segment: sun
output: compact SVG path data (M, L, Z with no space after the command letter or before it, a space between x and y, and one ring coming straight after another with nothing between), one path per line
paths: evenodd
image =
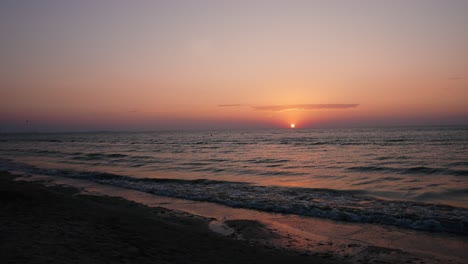
M291 128L295 128L296 125L293 123L291 123L290 126Z

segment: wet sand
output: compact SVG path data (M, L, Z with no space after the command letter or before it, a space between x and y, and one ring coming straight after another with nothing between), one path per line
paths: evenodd
M59 186L48 186L35 182L15 181L13 176L5 172L0 172L0 262L5 263L340 263L344 261L298 253L236 239L230 236L223 236L211 231L208 226L212 219L205 218L174 210L157 207L150 207L120 198L82 194L75 188ZM260 223L248 222L231 222L233 227L248 229L248 233L254 237L277 236L268 233Z
M463 263L467 256L468 238L464 236L455 236L451 234L414 231L390 226L356 223L351 223L301 216L263 212L249 209L234 208L207 202L200 202L159 196L138 191L100 184L85 180L39 175L23 175L15 181L32 181L15 187L32 185L42 190L53 191L73 198L87 201L92 198L93 203L97 202L102 206L107 207L109 202L119 210L113 218L120 219L119 214L127 215L137 209L135 217L146 219L148 214L157 224L146 232L145 227L138 224L139 220L126 221L125 224L138 225L142 238L138 241L128 243L125 229L114 228L106 231L101 227L105 236L122 238L118 253L126 252L126 248L138 248L137 254L124 258L124 262L134 262L148 254L159 263L240 263L277 263L286 261L317 263ZM176 228L175 235L166 234L165 224ZM69 210L79 212L83 208L73 205ZM63 230L73 230L77 227L63 226ZM71 186L75 188L60 188L56 186ZM110 220L105 225L117 225ZM153 253L139 255L146 250ZM150 247L143 250L138 245ZM81 254L88 255L87 250L83 250ZM49 202L44 200L44 207ZM18 189L21 193L27 190ZM102 257L104 262L108 257Z

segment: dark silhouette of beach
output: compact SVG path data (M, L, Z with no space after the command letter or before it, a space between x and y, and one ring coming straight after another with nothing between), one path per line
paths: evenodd
M209 219L162 208L152 208L119 198L79 194L79 190L68 187L46 186L33 182L15 181L14 176L2 171L0 178L0 257L1 263L337 263L341 261L314 256L307 256L288 251L269 248L258 245L251 245L246 242L224 237L209 230L208 225Z

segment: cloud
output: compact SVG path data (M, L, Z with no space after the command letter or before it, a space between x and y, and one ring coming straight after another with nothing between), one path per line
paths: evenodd
M218 107L239 107L244 105L241 104L222 104L218 105Z
M252 109L256 111L280 111L301 110L312 110L333 109L344 109L355 108L360 105L358 104L296 104L292 105L274 105L256 106L252 106Z
M255 111L272 111L277 112L297 110L313 110L334 109L346 109L355 108L359 106L359 104L303 104L281 105L257 105L235 104L221 104L217 107L249 107Z

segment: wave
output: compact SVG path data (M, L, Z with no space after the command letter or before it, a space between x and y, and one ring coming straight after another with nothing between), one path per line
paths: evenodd
M260 164L264 163L268 164L275 163L286 163L290 161L286 159L282 159L264 158L259 158L257 159L251 159L246 161L250 163Z
M231 160L227 159L213 158L209 159L205 159L204 161L211 162L219 163L224 162L228 162Z
M96 173L88 173L69 177L85 178L103 184L108 184L164 196L200 201L208 201L223 204L228 206L246 208L272 212L285 213L326 218L336 220L393 225L413 229L432 231L441 231L464 234L468 234L468 210L449 206L409 202L387 201L372 198L355 196L348 192L318 189L293 188L269 186L254 186L244 183L225 182L206 180L198 180L142 179L138 179L119 175Z
M354 167L350 167L346 169L357 172L378 172L387 173L410 174L420 174L427 175L438 174L445 175L464 176L468 176L468 170L460 170L445 168L438 168L421 166L405 168L384 167L382 166L358 166Z
M323 140L318 138L314 138L302 137L294 138L284 137L279 140L279 144L292 145L303 146L308 145L312 146L323 145L349 146L361 146L372 145L383 146L406 145L412 145L420 143L412 139L381 139L383 138L371 140L373 139L337 139Z
M85 154L81 153L77 153L77 155L72 159L81 160L99 160L106 159L123 158L128 157L128 155L117 153L87 153Z
M101 157L116 158L125 157L128 155L117 153L106 154L104 153L89 153L87 154L86 155L86 156L91 157Z
M355 192L324 189L298 188L274 186L259 186L246 183L208 180L203 179L197 180L134 178L128 176L98 172L89 172L60 169L46 169L20 163L0 159L0 169L11 171L22 171L28 173L84 179L98 183L136 190L157 195L200 201L212 202L234 207L246 208L264 211L318 217L351 222L372 223L398 226L404 228L431 231L437 231L468 235L468 209L451 206L404 201L389 201L359 195Z
M411 158L407 156L382 156L380 157L375 158L375 160L379 160L383 161L388 160L406 160Z
M410 140L407 139L388 139L383 141L387 142L405 142Z
M446 165L451 166L468 166L468 161L460 161L458 162L452 162Z
M37 154L51 155L64 154L63 152L51 150L42 150L36 149L38 150L32 150L32 153Z

